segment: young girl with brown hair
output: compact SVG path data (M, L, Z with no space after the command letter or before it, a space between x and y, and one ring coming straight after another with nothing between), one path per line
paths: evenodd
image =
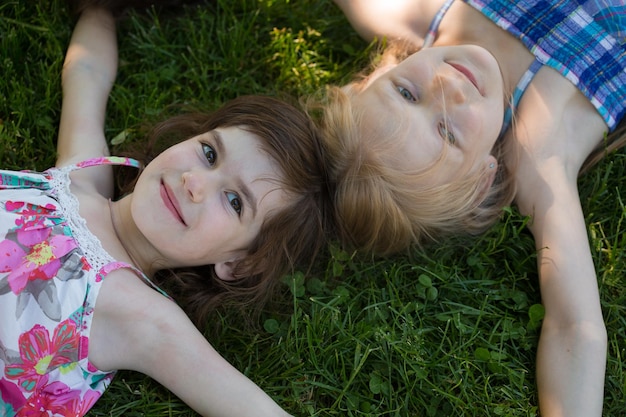
M194 114L175 117L156 127L154 138L177 142L153 158L139 175L131 192L114 201L113 165L139 167L137 160L110 156L103 131L106 103L117 72L117 48L113 15L103 9L89 8L79 18L66 57L62 75L63 99L56 166L43 172L0 171L0 393L0 407L6 415L84 415L101 395L118 369L132 369L152 376L203 416L287 415L269 396L225 361L206 340L181 308L152 281L158 270L162 281L175 278L166 271L174 271L187 296L195 291L191 306L201 320L209 308L230 298L262 299L275 281L298 264L309 263L324 240L328 197L323 155L316 130L304 112L273 98L249 96L236 99L209 115Z

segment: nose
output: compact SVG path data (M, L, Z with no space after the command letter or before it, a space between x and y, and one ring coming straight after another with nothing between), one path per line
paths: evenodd
M444 105L459 105L464 103L467 97L463 89L464 85L460 75L453 73L454 72L442 69L433 78L432 86L434 97L441 97L441 103Z
M188 170L182 174L182 179L183 187L187 193L191 201L197 203L201 202L205 197L207 193L208 181L205 175L201 175L203 173L192 170Z

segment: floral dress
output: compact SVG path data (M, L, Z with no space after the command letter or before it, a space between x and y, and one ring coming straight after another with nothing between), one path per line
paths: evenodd
M70 192L70 171L103 164L139 166L136 160L108 156L61 168L52 168L42 173L30 172L0 171L0 416L82 416L92 407L111 381L114 373L100 371L88 361L89 338L93 313L101 283L108 273L119 268L130 268L143 279L150 281L140 271L128 264L115 261L102 247L99 240L89 231L84 220L78 213L78 201Z

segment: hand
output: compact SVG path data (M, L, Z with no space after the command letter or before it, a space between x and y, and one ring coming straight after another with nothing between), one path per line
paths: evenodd
M140 11L149 9L153 6L158 9L181 7L185 5L199 4L202 0L115 0L68 0L71 8L76 15L80 14L87 9L95 7L106 9L117 18L123 16L128 10L132 9Z
M375 38L404 39L416 45L421 45L429 24L429 18L424 11L420 0L333 0L344 13L355 30L367 41L371 41Z

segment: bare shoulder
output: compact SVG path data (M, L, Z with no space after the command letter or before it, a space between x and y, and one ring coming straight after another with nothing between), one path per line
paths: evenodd
M523 146L537 150L542 149L547 152L546 157L562 154L570 162L575 163L582 162L601 140L604 134L608 129L602 118L587 98L579 91L577 87L553 69L544 66L535 77L522 98L517 113L516 136Z
M181 323L190 322L184 312L170 299L153 289L129 269L122 269L111 272L104 280L97 299L90 337L89 360L101 370L131 369L147 373L146 371L161 353L160 349Z
M201 415L209 416L272 416L287 415L268 395L224 359L193 325L181 309L173 302L144 284L129 271L119 270L106 277L97 300L90 341L89 360L101 370L129 369L141 372L153 378L171 391Z
M522 213L529 214L533 213L537 207L551 204L557 195L562 195L565 190L569 190L569 195L576 195L578 173L585 159L601 140L607 128L602 118L582 93L571 83L551 68L543 67L535 77L523 96L517 111L512 133L508 138L511 151L507 153L508 164L514 168L517 190L515 199Z

